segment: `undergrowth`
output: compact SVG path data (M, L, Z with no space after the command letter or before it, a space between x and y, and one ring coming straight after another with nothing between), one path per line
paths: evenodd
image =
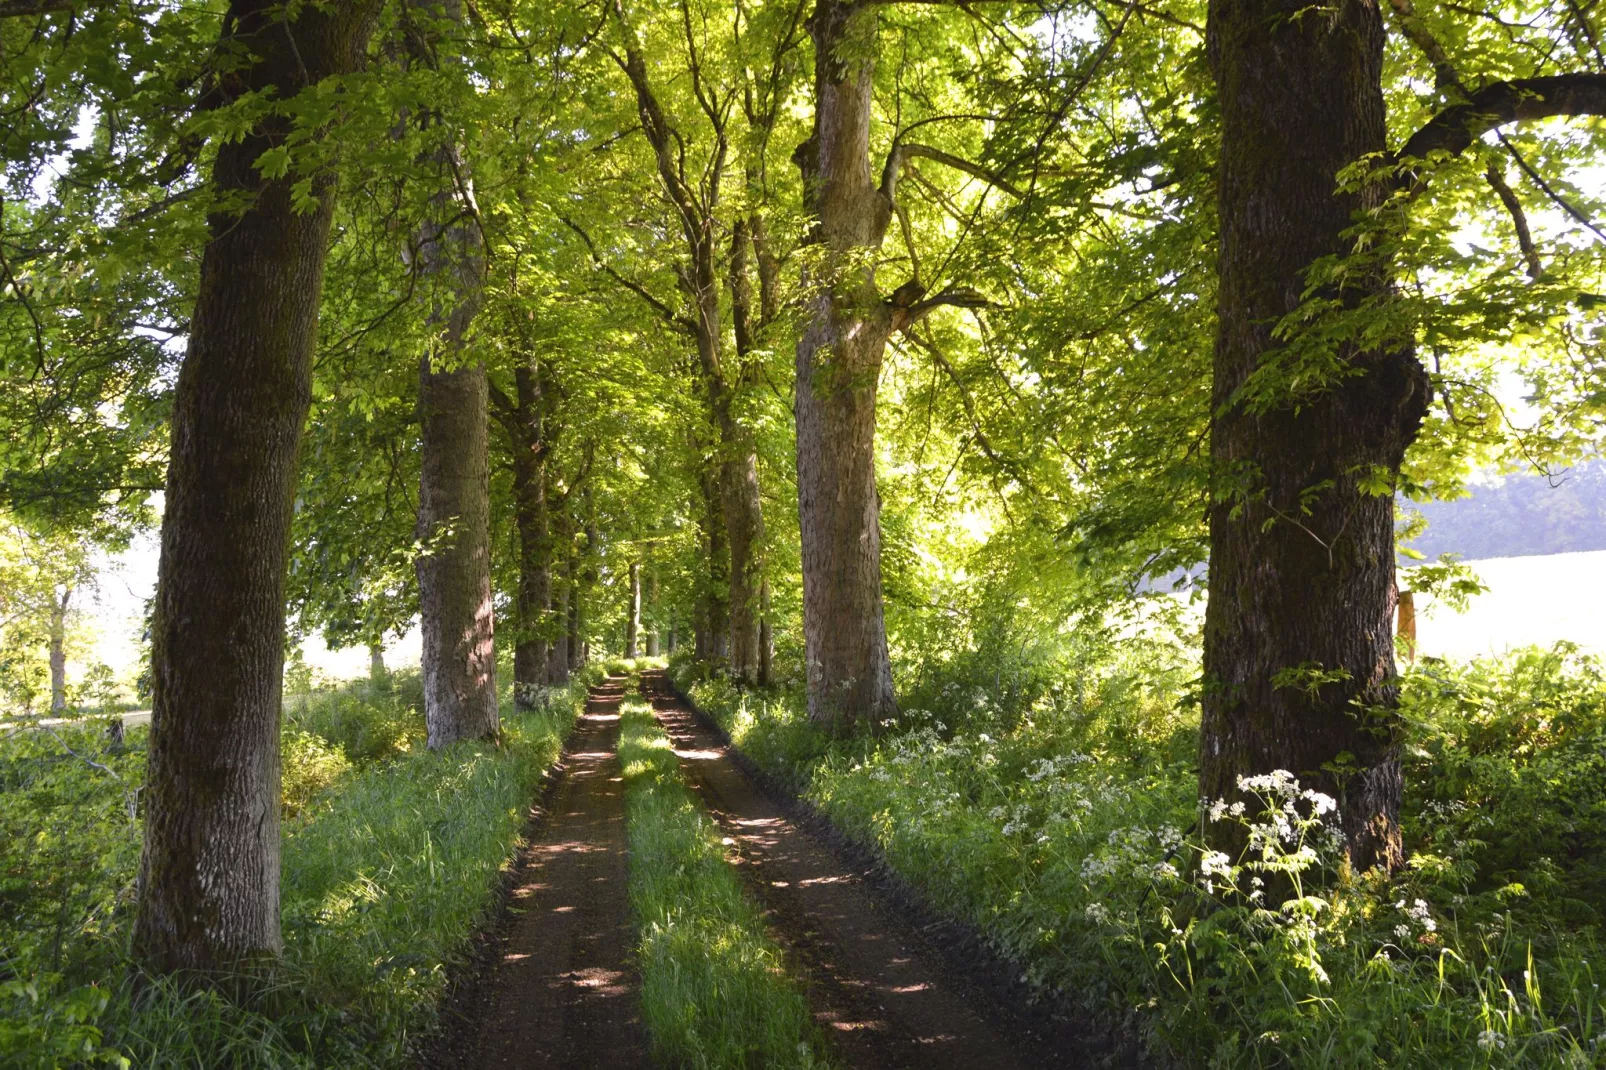
M591 669L534 713L504 713L502 745L460 744L434 755L423 748L416 675L396 673L385 687L356 683L290 702L283 726L285 833L281 905L286 953L267 990L246 1006L217 993L137 975L126 959L141 831L137 802L148 729L136 728L118 745L95 722L51 732L17 732L0 739L0 1066L24 1068L118 1064L142 1067L375 1067L404 1065L419 1035L430 1030L447 977L493 900L500 870L510 858L540 778L553 761L598 669Z
M872 846L942 910L973 923L1038 985L1059 990L1112 1033L1138 1037L1159 1059L1203 1066L1606 1066L1606 1002L1602 999L1599 935L1606 899L1606 669L1566 645L1466 665L1428 664L1407 673L1405 687L1408 868L1392 880L1339 873L1327 826L1332 804L1285 775L1256 779L1257 808L1199 807L1194 798L1198 715L1182 698L1188 665L1144 651L1076 664L1023 699L1004 703L986 685L959 678L928 686L878 738L829 739L808 721L799 695L745 692L677 663L677 678L753 759L803 792L849 834ZM1201 819L1249 825L1254 849L1236 860L1206 851L1197 838Z
M639 938L637 956L642 982L643 1016L657 1055L670 1065L723 1070L727 1068L813 1067L822 1065L817 1035L804 996L784 972L780 952L765 934L762 918L726 860L720 834L682 783L679 765L668 738L643 701L626 700L618 755L623 768L630 863L629 895Z

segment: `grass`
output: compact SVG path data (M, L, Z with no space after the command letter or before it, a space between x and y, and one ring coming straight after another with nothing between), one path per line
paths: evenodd
M630 863L629 896L640 939L637 953L642 982L643 1014L657 1057L672 1065L720 1070L727 1068L814 1067L823 1065L821 1042L802 993L786 974L780 951L767 937L761 917L726 858L719 832L686 788L668 738L644 702L625 701L619 755L623 769Z
M0 1066L24 1068L131 1063L140 1067L391 1067L405 1064L430 1028L448 977L492 903L500 872L512 855L540 777L551 765L597 671L591 670L537 712L505 715L503 745L460 744L435 754L421 748L406 678L392 692L368 693L360 685L316 696L286 717L286 827L281 904L286 951L271 990L250 1005L134 974L125 957L140 829L125 803L142 776L146 729L130 731L126 745L115 752L92 726L62 734L77 752L111 768L109 775L63 753L59 742L40 732L0 742Z
M740 692L719 679L690 683L693 696L755 761L799 788L849 834L874 848L942 910L973 923L1038 985L1063 992L1108 1029L1137 1037L1163 1062L1232 1067L1332 1066L1582 1067L1606 1065L1606 1002L1601 991L1602 847L1606 841L1606 669L1565 649L1469 666L1433 666L1407 679L1407 828L1413 863L1393 880L1345 878L1324 855L1297 865L1310 898L1285 909L1253 899L1259 860L1206 859L1194 833L1198 819L1192 768L1197 739L1197 717L1141 665L1084 666L1020 708L1004 711L981 683L943 687L881 739L829 740L809 723L798 694Z

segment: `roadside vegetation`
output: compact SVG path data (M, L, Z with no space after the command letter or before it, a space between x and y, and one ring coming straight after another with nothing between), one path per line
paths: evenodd
M1201 843L1193 771L1199 736L1197 708L1185 698L1190 672L1178 652L1128 641L1110 648L1069 647L1057 670L1007 695L962 674L935 681L878 737L833 740L807 719L800 694L745 692L681 659L674 668L683 687L764 770L790 784L926 894L935 907L970 922L1031 977L1166 1058L1219 1066L1599 1066L1606 1060L1606 1016L1600 936L1606 900L1606 666L1565 646L1461 665L1426 663L1405 675L1408 865L1392 879L1343 871L1329 823L1333 804L1284 775L1259 778L1249 787L1255 804L1209 804L1201 819L1245 826L1251 846L1230 858Z
M637 698L624 701L619 752L625 782L630 862L630 902L639 937L637 964L641 974L643 1015L656 1054L667 1065L701 1068L805 1068L823 1066L821 1041L801 990L786 974L780 950L767 936L762 917L726 857L726 848L718 829L686 787L669 738L656 721L649 705Z
M423 748L417 673L394 673L379 687L364 681L314 693L291 705L284 721L283 961L248 998L140 974L126 958L141 840L137 809L149 729L140 726L114 744L99 721L48 731L17 731L0 738L0 1066L39 1069L70 1066L207 1067L379 1067L404 1065L431 1026L451 968L462 961L471 933L484 922L542 776L555 759L599 667L584 670L569 687L546 692L539 710L503 714L501 743L471 742L432 752Z

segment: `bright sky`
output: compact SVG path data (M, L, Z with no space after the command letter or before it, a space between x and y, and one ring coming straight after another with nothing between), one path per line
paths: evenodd
M159 552L159 535L154 531L140 536L125 553L106 559L93 600L84 607L94 620L95 642L91 660L105 662L123 679L131 679L139 673L140 645L145 602L154 594ZM346 679L366 675L369 667L366 648L331 651L314 635L303 644L303 656L314 670L332 679ZM392 667L420 663L421 640L415 627L402 638L386 645L386 661ZM82 671L83 666L69 666L69 671Z

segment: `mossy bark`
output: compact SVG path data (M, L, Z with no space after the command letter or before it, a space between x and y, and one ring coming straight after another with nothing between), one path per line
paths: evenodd
M298 211L291 194L299 173L269 180L255 165L264 152L283 145L291 124L276 116L264 119L243 138L218 145L211 180L228 204L239 194L246 207L211 217L185 357L175 389L151 654L152 722L144 792L144 842L133 936L133 953L148 969L217 975L277 955L280 949L280 720L287 556L298 447L310 401L310 374L333 203L332 184L314 175L312 209ZM225 99L275 87L281 95L359 68L378 5L370 0L286 9L256 0L234 0L224 23L223 53L249 53L256 62L230 65L216 89Z
M1416 434L1429 396L1427 377L1410 350L1342 350L1337 356L1348 373L1297 404L1284 397L1247 402L1239 391L1278 345L1272 329L1303 301L1307 270L1318 258L1346 251L1345 231L1382 197L1382 189L1337 190L1339 170L1387 147L1381 80L1384 32L1376 4L1355 0L1316 10L1291 0L1214 0L1209 10L1208 47L1221 109L1219 319L1214 361L1212 452L1219 490L1210 512L1210 588L1205 630L1200 792L1207 799L1239 797L1238 777L1284 769L1339 801L1350 862L1358 871L1402 861L1398 699L1391 624L1395 594L1392 494L1368 489L1397 475L1405 450ZM1391 280L1381 270L1353 280L1337 295L1348 302L1386 292ZM1225 847L1238 845L1223 824L1206 830Z
M876 288L874 261L891 217L891 201L872 182L869 144L878 20L876 4L820 0L809 23L817 57L814 132L796 155L803 173L807 206L818 223L810 238L824 253L805 281L805 326L797 346L795 408L808 709L811 718L843 731L860 722L874 727L896 710L885 629L880 567L879 501L875 468L876 393L885 347L893 329L892 311Z

